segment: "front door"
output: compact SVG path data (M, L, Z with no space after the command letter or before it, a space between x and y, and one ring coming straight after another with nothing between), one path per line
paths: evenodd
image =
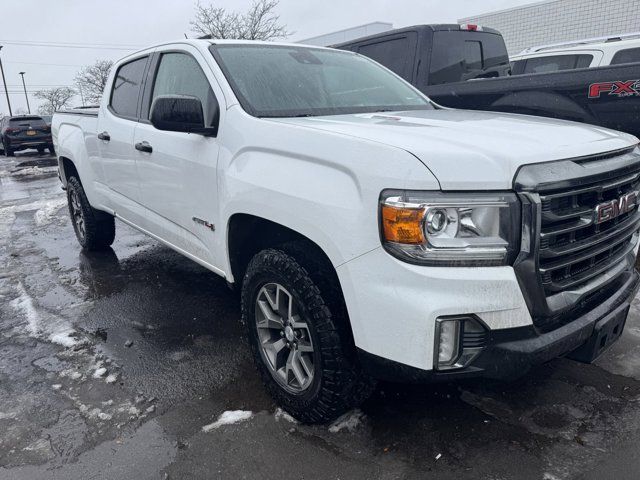
M138 147L136 158L140 187L140 202L145 209L145 223L144 228L194 257L212 266L220 265L215 256L215 235L223 235L225 231L217 226L218 216L216 168L219 150L218 138L179 132L159 131L143 118L149 113L142 112L143 119L136 128L134 142ZM160 53L153 82L149 104L151 109L155 98L161 95L184 95L195 96L201 100L207 126L218 125L220 108L212 86L213 74L210 80L196 59L202 55L195 49L184 46L183 50Z

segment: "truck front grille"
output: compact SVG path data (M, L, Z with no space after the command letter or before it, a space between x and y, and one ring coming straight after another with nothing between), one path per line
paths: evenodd
M613 200L617 202L620 197L640 190L640 174L631 174L604 182L556 191L547 191L540 195L541 215L540 243L538 257L538 265L543 287L547 295L553 295L568 289L576 289L616 265L633 250L637 239L635 235L640 225L640 213L637 208L599 224L595 220L595 210L597 205Z
M634 267L633 251L638 241L638 231L640 227L640 213L636 199L634 208L624 208L625 202L640 190L640 150L634 147L591 157L530 165L522 168L516 177L514 187L522 200L524 222L522 252L514 267L521 283L534 323L540 327L551 328L571 320L577 312L588 308L615 286L620 275ZM596 207L615 201L614 213L605 221L597 221Z

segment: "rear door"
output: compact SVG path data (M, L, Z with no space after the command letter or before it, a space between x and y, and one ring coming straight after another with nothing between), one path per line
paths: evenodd
M99 151L105 174L105 179L114 203L119 207L117 213L132 221L137 221L136 204L139 199L138 177L135 160L137 156L133 143L135 129L139 116L139 102L141 98L141 90L150 55L145 55L119 65L109 91L104 93L108 96L108 102L102 104L97 126Z
M210 69L203 60L202 55L194 46L182 45L175 49L158 53L149 72L143 105L142 118L135 131L134 144L144 144L149 151L135 151L140 183L140 202L145 208L144 228L206 264L214 266L219 263L215 257L215 239L214 230L218 227L217 182L216 170L219 150L220 131L217 138L195 134L157 130L149 121L149 114L155 98L161 95L189 95L201 99L207 127L219 124L220 111L224 114L222 93Z

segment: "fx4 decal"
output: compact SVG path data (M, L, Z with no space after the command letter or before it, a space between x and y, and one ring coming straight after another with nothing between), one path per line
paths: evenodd
M640 80L630 80L628 81L617 81L596 83L589 85L589 91L588 98L592 99L595 98L600 98L602 94L609 95L613 95L619 97L640 96Z

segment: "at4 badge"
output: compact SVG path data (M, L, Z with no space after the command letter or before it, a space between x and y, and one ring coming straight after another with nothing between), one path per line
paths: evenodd
M588 98L599 98L603 95L613 95L617 97L640 96L640 80L631 80L627 81L619 81L595 83L590 85L589 90Z

